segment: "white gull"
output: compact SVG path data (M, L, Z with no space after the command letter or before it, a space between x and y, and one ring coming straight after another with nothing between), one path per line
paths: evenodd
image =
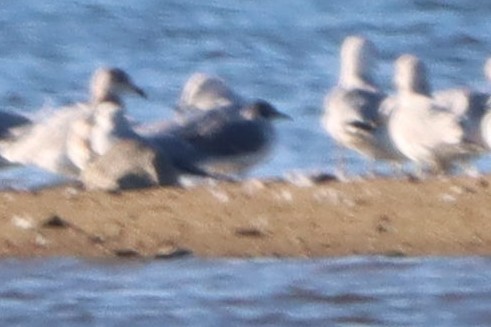
M390 113L389 126L390 136L400 152L416 164L420 172L427 170L433 173L448 172L457 163L468 160L477 154L479 147L465 140L465 132L459 116L449 109L435 102L430 93L430 89L427 79L425 66L418 58L412 55L404 54L397 59L395 65L394 82L397 94L391 99L393 108Z
M322 123L325 129L329 134L339 145L355 151L373 160L385 160L393 162L397 162L403 159L399 152L395 149L388 136L387 123L387 117L380 107L386 95L381 92L373 80L372 73L375 68L376 47L368 40L359 36L350 36L345 39L342 45L340 56L341 64L339 80L337 86L330 90L324 101L324 114L322 118Z

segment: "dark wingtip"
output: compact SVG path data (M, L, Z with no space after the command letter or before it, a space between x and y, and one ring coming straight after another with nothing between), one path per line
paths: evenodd
M358 129L365 131L372 131L376 128L375 127L373 124L357 121L352 121L354 122L349 122L348 125L352 126Z

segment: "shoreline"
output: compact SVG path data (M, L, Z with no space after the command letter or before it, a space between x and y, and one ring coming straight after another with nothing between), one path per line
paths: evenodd
M189 188L156 188L118 193L79 190L71 186L62 186L30 192L0 191L0 257L29 257L62 256L89 258L129 257L136 258L172 258L190 255L201 257L297 257L302 258L359 255L417 256L426 255L458 256L463 255L491 255L491 176L476 178L459 176L413 181L383 178L346 182L332 180L301 186L275 181L246 181L239 183L220 183Z

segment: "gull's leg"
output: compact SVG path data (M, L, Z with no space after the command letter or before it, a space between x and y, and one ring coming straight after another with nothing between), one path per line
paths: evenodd
M335 146L335 150L336 166L334 174L339 180L347 180L347 166L346 149L337 143Z

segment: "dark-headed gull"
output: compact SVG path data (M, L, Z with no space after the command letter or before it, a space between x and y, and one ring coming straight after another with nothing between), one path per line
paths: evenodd
M179 119L170 123L151 126L141 126L140 133L153 142L158 144L161 138L166 138L170 134L191 145L195 154L194 159L198 166L209 172L227 174L242 174L255 165L267 158L270 153L275 140L274 120L289 117L276 109L269 103L263 100L249 101L244 100L234 92L220 78L199 73L193 75L184 87L180 102L181 114Z

